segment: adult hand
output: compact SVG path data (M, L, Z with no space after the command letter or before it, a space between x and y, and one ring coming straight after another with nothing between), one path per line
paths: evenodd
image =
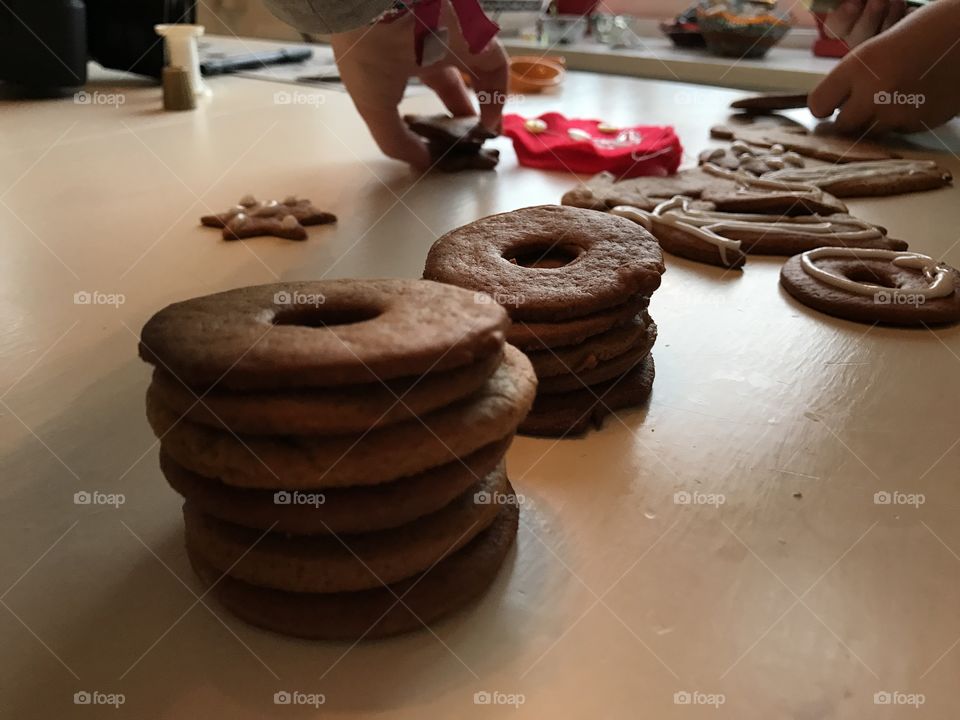
M824 23L826 30L834 37L843 40L852 48L888 29L906 15L906 6L904 0L844 0L837 8L826 16Z
M408 163L419 169L428 169L434 161L426 143L408 129L397 109L410 77L416 76L436 93L451 114L457 117L478 114L461 75L461 70L470 77L480 103L479 123L488 131L499 134L507 84L507 55L496 38L476 54L471 53L452 7L445 1L442 6L440 27L447 29L443 57L437 62L423 67L416 65L414 41L414 17L410 12L391 22L382 22L331 36L331 41L342 81L380 149L388 156Z

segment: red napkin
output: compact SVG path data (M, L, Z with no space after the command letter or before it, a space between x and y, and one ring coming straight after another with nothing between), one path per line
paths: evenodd
M544 132L535 133L526 128L527 119L510 113L503 118L503 133L512 139L520 164L531 167L591 174L608 171L620 178L643 176L663 176L675 173L679 166L683 151L678 137L671 126L639 126L617 127L617 132L602 132L597 128L603 122L590 119L569 119L558 113L545 113L538 118L548 126ZM587 133L592 140L578 139L569 134L571 128ZM635 137L629 136L628 131L634 131Z

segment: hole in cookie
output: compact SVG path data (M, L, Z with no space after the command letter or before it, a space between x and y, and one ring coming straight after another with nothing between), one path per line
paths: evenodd
M545 243L537 245L528 245L511 250L504 254L504 259L521 266L531 268L557 268L565 266L577 259L582 252L581 248L575 245L560 245Z
M878 272L871 268L866 266L858 266L844 273L847 278L856 282L879 286L879 287L892 288L898 287L897 284L889 274Z
M355 324L371 320L379 316L382 312L376 308L329 308L319 305L294 307L280 311L273 318L273 325L288 325L304 327L317 328Z

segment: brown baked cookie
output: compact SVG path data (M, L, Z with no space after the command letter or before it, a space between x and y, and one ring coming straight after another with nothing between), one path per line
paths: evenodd
M780 216L751 213L730 213L692 208L686 199L679 198L675 202L659 206L652 214L627 206L614 208L611 212L633 220L650 229L667 252L698 261L733 268L743 267L745 253L760 254L789 255L813 248L827 246L868 247L892 249L906 249L905 242L888 237L884 228L862 221L847 214Z
M834 163L862 161L883 160L899 156L882 145L861 139L826 132L804 133L788 131L781 128L719 125L711 128L711 138L728 140L740 140L754 146L765 147L780 145L786 150L795 152L806 157L818 159Z
M836 165L825 165L806 168L787 168L767 173L762 177L771 180L806 183L823 189L837 197L887 196L935 189L949 185L953 180L950 172L931 161L903 159L891 159L879 161L845 163Z
M512 433L532 404L537 380L528 359L517 349L506 345L503 363L478 393L465 400L440 409L415 420L398 423L359 435L267 437L248 435L243 436L180 419L156 398L152 385L147 394L147 417L162 447L178 464L200 475L218 478L231 486L293 490L379 484L415 474L453 461Z
M790 258L781 269L780 280L787 292L803 304L830 315L868 324L923 325L960 322L960 271L917 253L872 249L820 248Z
M646 210L652 210L659 204L677 195L698 198L706 188L720 184L733 188L736 184L732 182L718 182L717 178L706 173L700 168L692 168L667 177L655 177L645 176L617 181L616 177L607 171L599 174L564 194L561 201L563 205L605 211L617 205L629 205Z
M502 458L512 440L511 435L452 462L397 481L368 487L336 488L310 492L239 488L227 485L214 478L200 476L182 467L165 453L160 454L161 470L171 486L201 512L216 518L246 527L296 535L335 533L358 533L397 527L440 509L492 472Z
M361 433L368 430L415 418L460 400L480 390L502 361L502 352L492 354L473 363L450 370L378 383L319 389L231 392L215 388L203 394L196 393L161 369L154 369L153 384L156 397L175 414L193 422L243 433L259 435L296 435Z
M581 390L586 386L593 386L619 377L628 372L648 356L657 338L657 325L651 321L646 326L644 335L628 350L620 355L604 361L587 370L544 378L540 381L538 389L538 399L541 395L564 393Z
M495 149L485 149L481 147L484 141L495 136L481 126L477 116L456 117L440 114L431 116L407 115L403 118L410 129L427 140L431 155L437 168L446 172L453 172L472 169L494 169L499 160L499 152Z
M647 314L636 316L629 322L597 335L591 337L581 344L547 349L540 351L527 352L527 356L540 380L553 376L585 372L596 367L601 363L623 354L632 348L646 335L648 323L652 322Z
M219 387L241 390L320 387L377 382L465 366L499 352L509 320L507 314L494 304L477 303L475 295L452 286L413 280L333 280L317 282L292 282L241 288L173 304L154 315L142 328L140 357L172 374L198 391Z
M583 434L592 426L598 428L602 425L604 418L619 409L645 402L651 391L655 373L653 357L649 355L630 372L605 383L562 394L539 395L533 409L523 422L519 431L526 435L553 437L565 437Z
M606 210L626 204L649 212L677 195L704 201L692 203L692 207L716 209L732 212L757 212L777 214L798 214L846 212L846 206L834 197L813 186L800 187L799 183L790 188L784 183L761 180L745 172L730 171L712 164L705 164L700 167L688 169L668 178L646 177L614 182L609 174L601 174L579 187L565 194L562 201L564 205Z
M784 150L782 146L776 145L769 148L755 148L741 141L735 141L727 148L716 148L705 150L697 157L700 165L710 163L731 171L741 170L757 176L787 168L802 168L805 164L804 159L796 153Z
M589 314L621 304L632 295L648 295L659 286L664 267L659 246L649 233L631 222L605 214L576 208L549 205L521 209L484 218L449 232L435 242L428 255L424 274L426 278L453 284L490 295L515 318L523 320L562 320Z
M756 114L764 114L781 110L807 108L807 94L781 94L771 93L751 96L732 102L730 108Z
M338 592L363 590L397 582L423 571L462 547L491 524L499 511L499 504L492 502L475 502L475 496L504 498L508 487L505 470L502 463L479 483L476 491L470 489L440 510L396 528L351 535L331 535L293 536L247 528L220 520L204 514L187 502L183 508L188 546L208 564L232 577L255 585L296 592Z
M537 350L578 344L591 337L631 321L638 314L646 310L649 303L648 297L638 295L620 304L604 310L564 321L556 322L514 321L507 333L507 342L526 351Z
M355 641L383 637L419 629L459 609L481 594L493 581L516 537L520 510L514 502L503 506L491 525L465 546L423 573L387 587L349 593L311 593L287 592L254 586L217 572L188 547L191 563L199 576L212 588L211 592L229 611L253 625L282 634L311 639Z
M290 196L281 202L275 201L259 201L248 195L241 199L237 205L222 214L201 216L201 223L206 226L224 229L222 235L225 240L234 240L266 235L270 235L287 239L302 240L308 237L304 226L334 223L338 220L334 214L316 209L309 200Z

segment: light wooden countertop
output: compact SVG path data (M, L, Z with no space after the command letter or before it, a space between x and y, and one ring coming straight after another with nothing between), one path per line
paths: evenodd
M156 87L92 84L90 91L122 94L124 104L5 103L0 141L0 232L4 245L0 338L0 601L2 671L0 718L314 718L313 710L273 705L275 691L324 694L323 716L402 718L694 718L779 719L948 718L960 715L960 522L960 403L960 329L891 330L832 319L794 303L778 286L779 258L751 258L743 274L667 257L668 272L650 307L661 331L655 350L658 374L649 408L622 413L582 441L518 439L507 456L511 478L526 499L518 545L483 601L428 632L356 646L295 641L251 629L202 597L183 550L180 501L158 472L156 444L145 420L143 395L151 372L136 356L137 333L149 315L170 302L233 287L289 279L420 275L427 250L439 233L489 213L558 200L574 178L517 167L507 140L498 172L418 177L379 155L343 92L303 89L301 104L275 105L274 94L291 86L229 77L211 81L215 96L195 113L163 114ZM618 122L674 123L692 159L735 95L733 91L572 72L560 94L518 101L513 109L529 116L551 109ZM314 229L305 244L264 238L229 244L197 224L200 214L225 209L247 192L262 198L301 194L340 215L338 226ZM958 190L950 189L904 197L851 202L854 212L884 225L922 251L960 265ZM77 691L124 693L120 710L74 706ZM877 692L922 693L920 708L874 705ZM124 494L120 507L75 505L80 490ZM877 491L922 495L916 506L875 504ZM477 692L515 694L520 707L474 704ZM115 294L116 305L75 305L77 292ZM722 505L676 503L677 492L720 495ZM436 100L423 94L405 102L408 111L436 110ZM710 696L724 696L717 709L682 704ZM939 160L960 175L960 161L945 153Z

